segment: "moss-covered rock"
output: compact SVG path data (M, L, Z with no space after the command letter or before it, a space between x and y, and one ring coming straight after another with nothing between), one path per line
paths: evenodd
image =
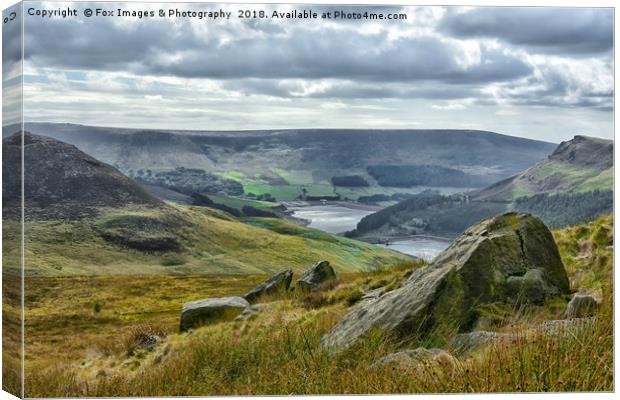
M296 289L299 289L303 291L309 291L315 289L325 282L332 280L336 278L336 274L333 268L328 261L320 261L300 275L296 282Z
M246 309L251 305L242 297L232 296L233 297L211 298L190 302L183 304L180 325L180 331L183 332L195 327L217 321L229 321L240 315Z
M244 295L244 298L250 303L254 303L262 296L279 292L284 292L288 290L292 280L293 272L290 268L273 276L264 282L254 288Z
M578 293L575 294L567 305L565 313L565 317L568 319L589 317L595 315L599 307L598 301L592 296L587 294Z
M396 333L402 336L413 335L424 337L431 331L442 336L461 331L468 331L476 321L478 308L486 303L502 302L512 304L522 302L541 302L556 295L569 293L569 282L556 245L550 231L539 219L527 214L506 213L483 221L471 227L458 238L427 267L415 271L401 288L385 294L377 300L354 309L337 324L322 340L324 346L331 349L347 347L372 329L377 328Z

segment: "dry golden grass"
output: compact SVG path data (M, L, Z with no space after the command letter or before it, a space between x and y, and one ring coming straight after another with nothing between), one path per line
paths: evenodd
M394 290L419 265L404 263L396 267L372 272L339 274L339 281L312 295L289 293L264 298L268 308L251 321L219 323L197 329L190 334L177 333L181 303L199 298L242 294L266 277L254 275L94 277L82 278L28 278L27 283L26 396L127 396L392 393L575 391L613 391L613 315L610 285L612 229L597 229L604 221L595 222L586 232L577 227L555 232L564 260L571 245L578 244L567 269L574 289L591 289L579 285L601 278L594 286L604 301L594 323L583 325L566 334L542 334L535 329L543 320L560 317L564 305L561 301L516 309L494 304L483 310L489 325L485 329L517 333L515 341L498 343L485 350L453 362L439 360L411 371L396 370L389 367L369 368L380 357L403 347L404 343L375 331L350 350L334 355L320 349L320 338L347 312L347 308L359 299L359 292L386 285ZM127 346L134 334L155 331L167 332L167 337L151 351ZM440 342L441 338L430 338L424 342L409 341L406 347L425 346ZM601 264L602 254L606 262L594 268L587 260Z
M346 352L333 355L320 349L320 338L345 312L344 306L334 306L308 311L297 308L287 299L269 313L249 323L223 323L199 329L190 335L180 335L169 340L173 348L164 358L156 351L142 361L142 366L134 370L117 370L86 381L73 371L50 371L40 374L28 390L30 395L144 396L185 395L222 395L370 393L420 393L546 391L608 391L613 389L612 331L610 302L608 298L595 323L578 328L565 335L547 335L522 328L514 341L495 345L473 357L451 362L434 362L410 371L396 370L388 366L372 370L370 365L380 357L396 349L398 343L376 332Z

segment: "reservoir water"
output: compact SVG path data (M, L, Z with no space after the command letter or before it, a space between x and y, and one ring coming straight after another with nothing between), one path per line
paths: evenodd
M451 242L448 240L442 240L433 238L421 237L412 238L390 242L390 245L378 245L384 247L421 258L427 261L430 261L443 250L448 247Z
M336 234L351 230L355 228L357 224L363 217L376 211L361 208L353 206L349 207L338 203L336 204L314 205L287 205L287 208L292 211L294 217L310 221L309 227ZM444 240L436 238L422 237L417 237L400 240L390 241L389 245L377 245L407 254L422 258L429 261L442 251L450 244L450 240Z
M298 207L286 207L290 210L294 210L293 217L300 218L311 222L308 227L336 234L341 233L355 229L359 221L365 216L375 212L375 210L370 210L351 208L336 204L330 204L326 205L310 205Z

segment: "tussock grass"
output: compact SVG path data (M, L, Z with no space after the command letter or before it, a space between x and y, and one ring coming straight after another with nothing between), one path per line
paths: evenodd
M142 323L131 327L123 339L123 348L125 353L130 356L134 354L138 349L153 347L156 343L156 341L163 339L168 335L168 327L163 326L150 323Z
M406 263L365 272L339 274L339 280L324 287L308 298L303 293L287 292L261 298L266 308L249 321L217 323L196 329L190 334L177 332L181 302L202 298L243 293L265 279L265 275L168 277L30 278L27 282L30 308L27 312L27 396L120 396L338 394L577 391L613 391L613 306L611 289L612 251L609 245L612 241L611 217L606 217L590 225L578 226L554 232L574 290L596 290L603 303L593 321L550 333L543 332L539 327L544 320L561 318L567 299L553 299L542 305L515 308L498 303L481 307L476 328L509 333L516 336L472 353L428 362L410 370L397 369L392 366L370 367L382 356L406 348L446 346L447 332L437 331L420 341L414 336L396 338L375 330L347 351L331 354L321 348L320 340L357 302L358 293L381 287L398 287L422 263ZM122 339L131 336L132 328L144 323L159 327L168 333L167 337L150 351L139 351L130 356ZM93 313L93 302L103 304L100 313Z
M591 292L598 297L602 297L602 285L612 279L613 271L611 267L613 263L613 215L609 214L587 224L582 224L563 229L554 230L553 234L558 246L564 264L570 279L572 289Z
M528 392L549 391L612 391L613 377L611 299L607 296L603 307L595 322L558 334L549 335L538 332L535 327L523 328L512 341L499 343L478 354L457 361L429 363L410 371L386 367L370 368L373 362L397 348L397 342L374 331L360 343L342 353L330 354L320 348L320 338L344 314L344 308L330 307L304 314L300 319L289 320L281 314L246 324L226 323L199 329L194 334L178 339L179 346L160 364L147 366L133 373L122 372L85 383L66 373L54 376L54 372L39 377L29 390L33 397L41 394L103 396L219 395L374 393Z

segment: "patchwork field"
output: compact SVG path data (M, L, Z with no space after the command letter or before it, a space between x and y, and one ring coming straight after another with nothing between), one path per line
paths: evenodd
M243 185L245 194L263 195L269 194L278 201L288 201L297 200L306 196L314 197L331 196L340 196L340 199L356 201L363 196L403 194L416 194L429 189L437 190L444 194L451 194L461 192L467 189L462 187L429 187L425 186L403 187L379 187L371 177L365 176L373 185L365 187L334 187L328 179L317 179L307 171L284 171L274 167L271 172L277 175L278 179L269 179L259 176L249 176L242 172L231 172L219 175L224 178L233 180ZM227 204L225 199L220 199L220 203Z

